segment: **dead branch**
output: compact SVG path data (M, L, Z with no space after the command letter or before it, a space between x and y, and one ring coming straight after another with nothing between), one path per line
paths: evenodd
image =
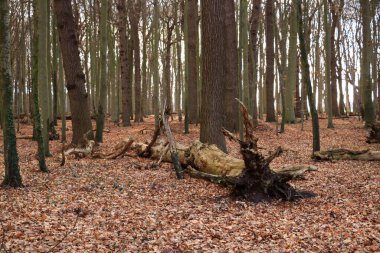
M323 151L315 152L314 155L314 159L319 160L329 160L327 161L336 160L351 160L372 161L380 161L380 151L362 150L357 151L353 150L343 149L334 149L332 150Z
M169 113L169 108L167 107L162 118L162 121L166 136L168 141L168 145L170 153L174 168L176 173L177 179L183 179L183 170L180 163L176 146L168 121Z
M134 141L131 137L120 142L115 146L113 151L108 153L98 152L92 153L91 158L111 159L115 159L122 156L129 150L131 146Z

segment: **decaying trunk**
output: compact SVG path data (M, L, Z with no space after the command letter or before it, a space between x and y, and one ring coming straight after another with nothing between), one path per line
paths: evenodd
M380 143L380 121L377 122L371 125L371 127L368 138L367 139L367 143Z
M257 143L258 139L253 134L253 126L246 108L240 101L241 105L241 110L244 120L246 132L245 137L245 141L240 140L227 130L223 130L224 135L230 139L240 144L243 160L234 157L225 153L215 145L211 145L195 141L191 144L187 146L174 142L167 119L167 115L160 120L160 127L155 130L152 141L148 144L135 142L131 139L124 140L115 147L114 151L108 154L93 152L93 141L88 141L88 147L85 149L71 149L63 152L63 158L69 154L88 156L95 158L114 159L123 155L130 149L134 151L141 157L148 157L159 161L158 164L162 161L173 163L178 178L181 178L182 168L187 168L186 171L189 175L202 178L215 183L231 186L235 196L244 198L255 201L268 198L277 198L287 200L293 200L300 197L306 197L313 196L313 193L299 192L288 183L289 180L303 178L303 174L307 171L317 170L316 167L307 165L287 166L276 169L270 169L270 163L283 152L280 147L266 157L258 151ZM160 128L165 132L166 140L157 141L160 133Z
M336 149L332 150L315 152L313 157L317 160L351 160L370 161L380 161L380 151L363 150L357 151L350 150L344 149Z
M316 167L304 165L294 166L287 166L277 169L271 169L269 165L271 161L282 153L282 149L278 148L267 157L260 153L257 148L257 138L254 137L252 123L249 119L248 113L245 106L241 105L241 109L244 119L246 134L246 140L242 141L226 130L223 131L226 136L240 144L243 160L230 156L219 149L214 145L205 144L195 140L190 146L185 146L177 143L177 152L179 160L183 167L187 167L187 173L193 176L203 178L213 182L232 186L234 190L234 195L254 200L270 197L292 200L299 197L311 196L310 194L302 193L297 191L287 182L292 179L303 177L304 172L312 170L316 170ZM168 162L172 162L171 156L167 152L167 148L168 142L161 141L151 147L149 154L151 159L159 159ZM147 144L139 143L134 143L131 148L139 154L146 154Z

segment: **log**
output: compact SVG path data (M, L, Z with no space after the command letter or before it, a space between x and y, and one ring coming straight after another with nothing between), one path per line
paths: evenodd
M232 186L234 195L255 201L270 197L279 198L286 200L293 200L300 197L308 197L314 195L310 193L300 192L287 183L289 180L302 178L306 171L316 170L316 167L307 165L287 166L271 170L270 165L271 161L277 157L282 153L282 149L278 148L267 157L258 152L257 142L258 140L253 133L253 125L249 119L249 115L245 107L241 102L241 109L244 120L246 132L244 141L240 140L227 130L222 131L229 138L239 143L241 147L242 160L231 156L218 149L215 145L211 145L195 141L189 146L177 145L179 161L183 167L187 168L186 172L192 176L202 178L215 183ZM150 157L154 159L162 158L165 162L172 162L172 157L165 153L166 144L160 140L156 145L151 146ZM143 154L148 145L140 143L134 143L131 148L139 154Z
M336 160L350 160L371 161L380 161L380 151L362 150L357 151L345 149L333 149L331 150L315 152L314 155L314 159L319 160L329 160L327 161Z
M178 143L177 144L177 151L179 156L179 160L182 166L186 168L190 166L194 169L207 174L223 177L239 177L244 169L245 167L244 160L236 158L223 152L214 145L204 144L197 140L188 146ZM318 170L315 166L307 165L290 165L272 169L278 173L285 173L292 176L293 180L301 177L305 172ZM158 160L162 157L162 161L172 163L172 160L169 154L165 153L166 146L164 141L161 140L151 148L151 159ZM138 154L146 150L147 144L139 143L133 143L131 149Z

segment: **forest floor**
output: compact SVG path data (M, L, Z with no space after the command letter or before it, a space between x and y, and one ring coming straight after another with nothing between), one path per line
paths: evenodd
M50 148L53 156L47 159L50 173L46 174L39 172L36 157L36 143L28 140L19 139L17 143L24 188L18 189L0 189L0 252L355 252L380 252L380 163L359 161L315 162L311 159L312 141L311 124L310 120L305 123L303 132L300 124L287 125L285 134L276 135L275 124L261 122L256 132L259 139L259 145L266 152L281 146L285 149L285 153L271 164L275 167L290 164L313 164L319 167L318 171L308 173L305 180L291 182L296 188L313 191L318 197L290 202L277 201L257 203L250 203L234 200L229 197L230 190L206 181L186 176L184 180L177 180L171 164L162 164L158 170L145 169L150 160L126 156L115 160L92 160L88 158L78 160L68 156L65 166L60 167L60 152L62 145L59 140L51 142ZM339 148L380 150L380 144L369 144L365 142L367 132L356 118L334 119L335 129L327 129L327 120L321 120L321 149ZM130 128L117 127L109 121L105 127L111 131L104 133L104 142L101 146L101 150L110 150L118 141L131 136L138 141L149 141L153 133L153 119L149 118L143 124L135 124ZM189 143L199 137L199 126L191 126L191 134L182 135L183 124L173 120L171 124L176 142ZM240 157L238 145L228 142L228 150L235 156ZM21 125L19 135L30 135L32 130L29 125ZM0 167L0 175L4 174L3 166ZM0 154L0 163L3 163L3 154ZM69 141L71 136L68 130Z

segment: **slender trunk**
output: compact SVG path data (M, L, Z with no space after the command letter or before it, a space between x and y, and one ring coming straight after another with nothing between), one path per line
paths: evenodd
M158 0L154 0L154 5L153 26L154 35L153 40L153 82L154 88L153 95L153 100L155 119L155 127L158 128L159 126L159 65L158 58L159 40L160 26L159 22L160 10L160 6Z
M237 71L238 62L237 39L235 15L235 10L234 1L228 0L224 1L225 15L224 23L225 27L225 52L226 58L224 62L225 75L224 94L224 102L225 100L224 109L224 127L228 130L232 132L237 132L239 125L239 116L238 105L235 99L238 95L238 69Z
M34 136L37 142L38 148L38 153L39 167L41 171L46 172L48 171L45 160L45 145L42 133L42 127L40 105L39 99L38 80L38 71L39 73L38 64L39 60L38 55L38 51L39 39L38 32L35 28L32 40L32 56L31 54L32 60L32 89L33 103L33 107L34 115L33 113L35 134ZM36 11L34 12L33 23L34 27L37 28L38 26L38 16ZM36 7L36 1L34 1L34 7Z
M252 111L253 125L256 126L258 125L258 112L257 103L258 75L258 35L259 23L261 8L261 0L254 0L252 10L252 16L250 32L250 43L252 51L251 56L252 62L251 60L252 68L251 66L252 76L252 84L251 82L252 90Z
M103 133L105 117L106 110L107 86L108 81L107 74L107 44L108 28L107 24L108 14L108 0L102 0L101 2L100 35L101 39L100 46L100 64L101 68L100 77L99 103L98 105L96 125L96 134L95 138L96 142L103 142Z
M362 19L363 41L361 67L361 77L360 77L363 94L364 110L364 118L366 126L370 126L374 121L375 117L374 112L374 104L372 100L372 87L370 67L371 61L370 62L371 48L371 38L370 15L369 0L360 0Z
M141 101L141 77L140 54L140 41L138 31L138 24L140 19L141 5L140 0L137 0L133 7L133 13L130 20L131 26L131 36L133 41L134 63L134 85L135 99L134 103L135 109L135 113L134 122L143 122L143 117Z
M266 87L266 111L267 115L266 122L274 122L275 120L274 99L273 95L274 89L274 14L274 4L273 0L267 0L266 5L265 13L266 17L266 42L265 40L266 46Z
M187 81L188 87L188 97L192 99L187 99L188 115L188 123L193 124L199 122L198 115L198 101L197 97L198 81L197 56L198 30L198 7L197 0L184 0L188 2L187 3L187 40L188 46L187 44L188 55L187 59L188 69Z
M181 99L181 93L182 87L181 89L182 83L182 61L181 57L182 51L181 43L182 43L180 32L179 18L178 14L179 8L180 3L178 1L175 7L175 14L174 12L175 18L175 30L177 43L176 44L176 50L177 56L176 54L177 59L176 74L176 105L178 116L178 121L182 121Z
M337 27L338 21L338 14L336 10L335 11L335 6L332 6L331 10L332 14L332 21L330 33L330 41L331 47L330 45L331 53L330 61L331 81L331 86L332 108L332 112L334 116L340 116L338 104L337 83L337 51L335 37L335 31Z
M297 0L292 1L290 17L289 19L290 27L288 59L287 78L285 82L285 98L284 96L285 104L285 116L284 121L287 123L295 123L294 98L294 93L296 88L297 74L297 15L298 17L296 2Z
M330 76L331 78L331 30L329 14L327 0L323 0L324 6L324 21L325 35L325 39L324 43L326 55L325 58L325 77L326 91L327 97L326 95L327 102L328 124L328 128L334 128L332 118L333 115L332 106L331 81Z

